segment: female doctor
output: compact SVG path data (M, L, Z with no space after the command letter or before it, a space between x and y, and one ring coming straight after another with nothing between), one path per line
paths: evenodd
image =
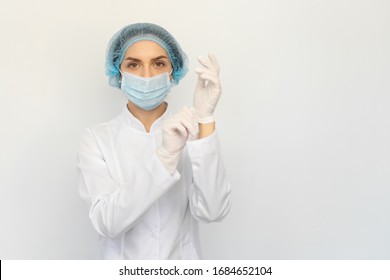
M79 191L82 198L88 205L90 219L98 234L103 259L200 259L200 244L198 230L198 221L206 223L220 221L228 214L231 204L230 187L221 158L213 113L221 93L218 63L213 55L198 59L202 67L196 70L198 81L195 92L193 108L184 108L174 115L169 112L168 104L164 100L173 85L177 85L187 72L188 59L173 36L160 26L148 23L137 23L125 27L115 34L109 44L106 59L106 73L109 78L109 84L122 90L128 100L120 115L112 120L87 129L82 136L78 151Z

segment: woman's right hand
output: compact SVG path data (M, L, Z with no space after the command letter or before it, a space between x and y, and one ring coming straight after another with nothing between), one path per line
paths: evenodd
M196 135L196 125L192 111L185 106L180 112L172 116L165 120L163 124L162 139L162 144L157 150L157 154L160 160L169 173L172 174L175 172L180 156L181 152L185 146L190 134L194 136Z

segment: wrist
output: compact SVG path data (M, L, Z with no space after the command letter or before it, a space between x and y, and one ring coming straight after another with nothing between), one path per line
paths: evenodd
M159 159L162 164L171 176L172 175L174 174L177 167L177 165L179 161L181 151L177 152L170 152L166 150L161 146L157 148L156 152Z
M208 123L204 124L200 123L198 124L199 128L199 139L205 138L206 137L212 134L215 130L215 122L210 122L212 123Z

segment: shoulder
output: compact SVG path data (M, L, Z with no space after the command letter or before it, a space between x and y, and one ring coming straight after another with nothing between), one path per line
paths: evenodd
M94 125L86 129L89 130L96 134L106 133L107 132L112 131L120 127L123 123L123 119L122 115L119 115L114 118L108 121Z
M84 140L93 141L97 141L106 139L113 135L115 135L120 129L123 123L123 117L121 114L108 121L102 123L96 124L85 129L82 135L82 141Z

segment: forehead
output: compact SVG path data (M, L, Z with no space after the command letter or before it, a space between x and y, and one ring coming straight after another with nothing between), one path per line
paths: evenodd
M168 57L168 55L164 48L159 45L158 43L152 41L146 40L142 40L144 41L140 41L133 44L127 49L125 53L124 58L131 57L141 59L151 59L160 56L164 56Z

